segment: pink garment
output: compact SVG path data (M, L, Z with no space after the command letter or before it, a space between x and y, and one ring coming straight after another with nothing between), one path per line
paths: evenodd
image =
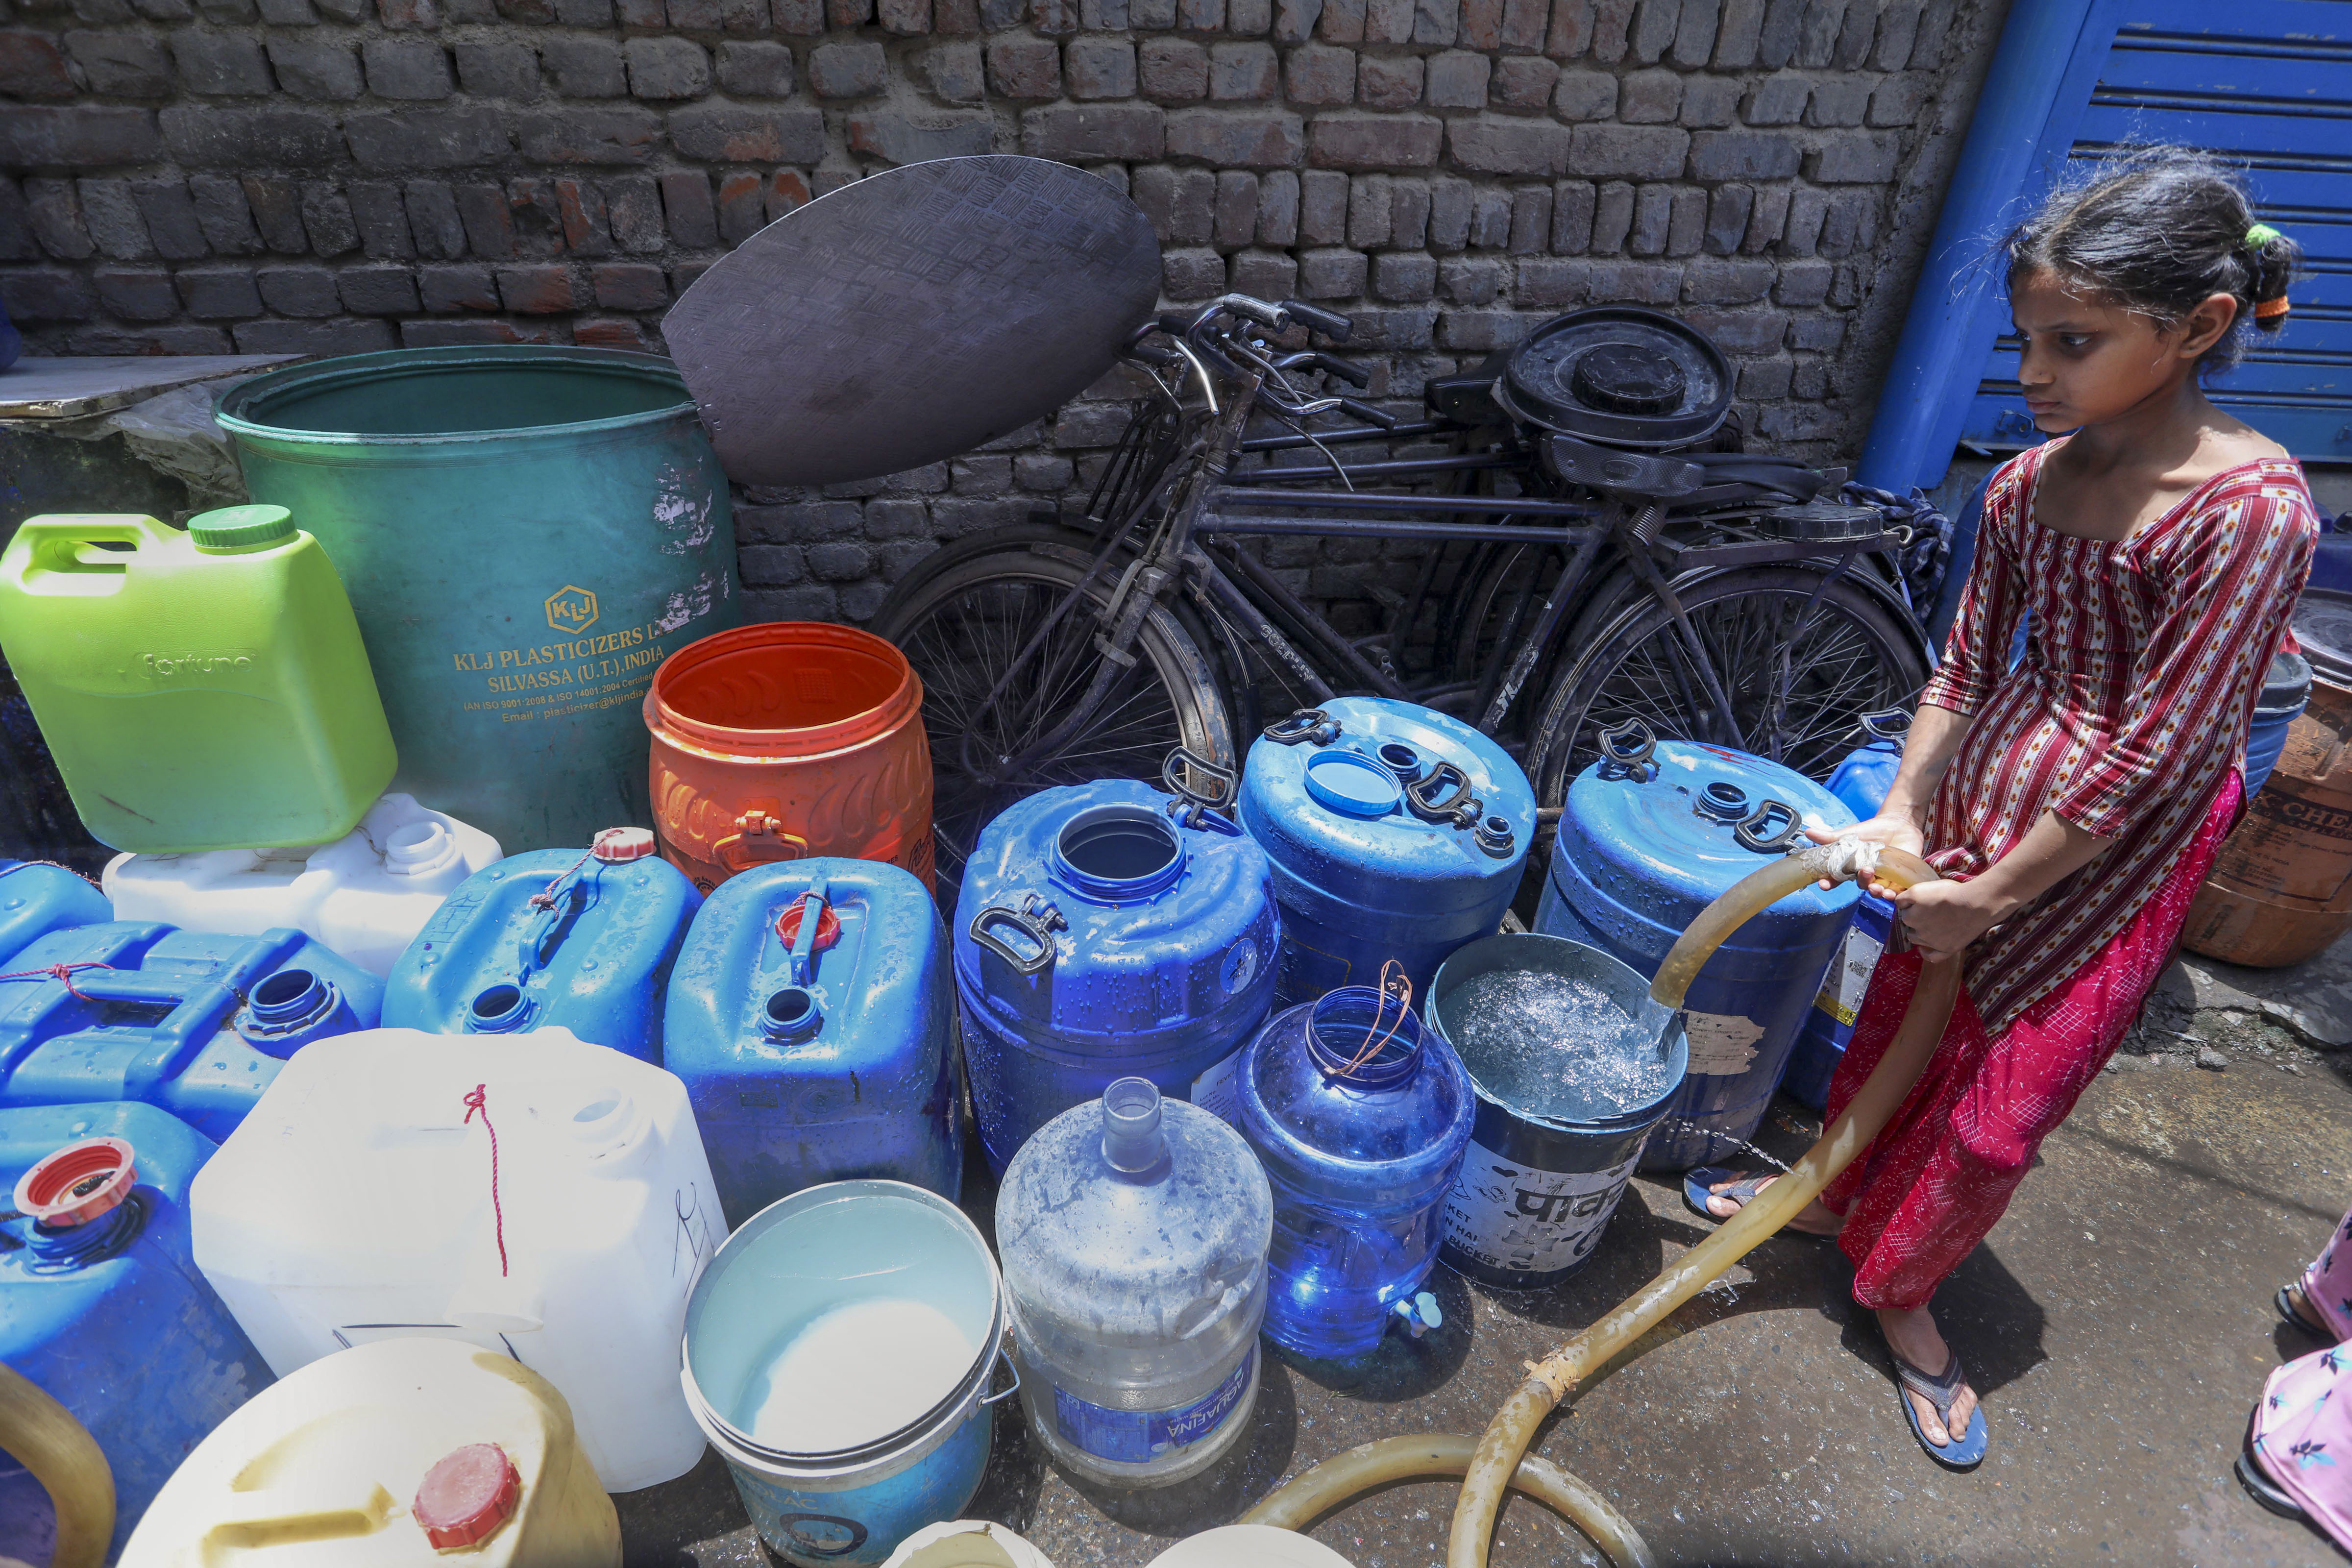
M2337 1341L2352 1339L2352 1212L2347 1214L2316 1259L2307 1266L2298 1284L2309 1310L2316 1314Z
M2255 1408L2252 1445L2261 1469L2339 1545L2352 1551L2352 1350L2333 1346L2305 1356L2273 1371Z

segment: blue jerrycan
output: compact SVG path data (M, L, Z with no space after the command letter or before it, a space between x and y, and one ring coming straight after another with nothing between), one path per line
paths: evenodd
M1248 752L1239 801L1239 819L1270 861L1284 925L1277 1002L1286 1008L1343 985L1377 986L1389 962L1401 964L1416 999L1425 996L1438 965L1457 947L1495 932L1518 885L1536 822L1536 800L1523 771L1496 744L1454 717L1384 698L1342 698L1269 725Z
M0 860L0 969L6 969L16 953L37 939L56 930L110 921L113 917L112 908L100 889L68 868L49 863Z
M445 1034L499 1034L552 1027L649 1062L660 1064L664 995L675 958L702 898L685 876L656 855L649 829L605 828L587 850L550 849L509 857L461 882L395 962L386 984L383 1026Z
M1791 1098L1817 1111L1824 1110L1831 1080L1851 1040L1867 985L1896 921L1896 909L1889 902L1864 893L1856 903L1853 921L1804 1019L1781 1086Z
M1847 755L1831 773L1825 786L1861 821L1875 816L1889 792L1898 770L1912 714L1901 709L1863 715L1858 723L1869 739L1865 744Z
M384 983L290 928L275 928L257 937L194 932L158 923L110 921L50 932L22 949L0 973L0 1106L58 1105L112 1100L141 1100L162 1107L216 1142L236 1128L293 1051L316 1039L378 1026Z
M1045 791L1013 805L986 826L968 861L952 925L955 975L978 1128L991 1167L1000 1173L1032 1133L1068 1108L1097 1100L1115 1079L1147 1078L1165 1095L1213 1105L1229 1091L1233 1059L1272 1006L1278 920L1265 859L1256 844L1201 796L1163 793L1136 780L1107 780ZM1179 751L1164 771L1172 789L1185 762L1192 778L1219 777L1228 795L1232 776Z
M1804 838L1803 828L1851 826L1853 815L1824 788L1790 769L1736 751L1654 737L1637 720L1602 732L1602 759L1577 776L1569 791L1535 929L1596 947L1648 979L1690 921L1721 893ZM1689 1072L1643 1152L1643 1169L1688 1169L1733 1153L1759 1124L1827 971L1842 949L1861 890L1843 882L1831 891L1811 886L1783 898L1740 927L1698 973L1685 1000Z
M857 1177L901 1181L956 1200L962 1161L960 1058L945 933L929 890L908 871L884 862L820 857L756 868L719 884L695 916L671 977L663 1027L664 1065L685 1082L728 1222L738 1226L772 1203L812 1185Z
M269 1369L192 1262L186 1188L215 1145L168 1112L135 1101L0 1109L0 1194L14 1194L13 1213L0 1220L0 1360L62 1404L97 1440L113 1474L117 1509L110 1563L171 1472L216 1425L273 1381ZM0 1454L0 1554L48 1560L38 1542L55 1526L45 1490Z

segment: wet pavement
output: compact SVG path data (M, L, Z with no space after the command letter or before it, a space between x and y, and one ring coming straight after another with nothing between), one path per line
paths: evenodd
M2053 1137L2003 1222L1940 1293L1936 1310L1985 1398L1992 1451L1972 1475L1940 1470L1911 1438L1874 1326L1847 1300L1852 1270L1832 1244L1778 1237L1674 1316L1545 1427L1538 1450L1613 1499L1665 1563L1762 1568L1798 1563L2164 1564L2251 1568L2339 1563L2322 1537L2260 1510L2229 1475L2252 1402L2271 1368L2315 1346L2273 1316L2270 1294L2297 1271L2352 1200L2352 1089L2281 1021L2185 1006L2171 1047L2189 1054L2210 1037L2230 1055L2227 1070L2200 1070L2185 1054L2120 1058ZM1041 1463L1015 1419L999 1421L990 1473L969 1512L1016 1527L1063 1568L1139 1568L1175 1537L1232 1518L1286 1478L1359 1442L1406 1432L1476 1432L1532 1361L1633 1289L1705 1232L1667 1180L1638 1177L1586 1273L1546 1293L1495 1293L1437 1272L1447 1326L1417 1343L1395 1336L1360 1374L1268 1360L1247 1450L1177 1495L1089 1496ZM619 1500L632 1567L767 1563L720 1464L710 1457L688 1479ZM1363 1568L1433 1568L1441 1563L1454 1482L1398 1486L1328 1519L1313 1533ZM1507 1506L1491 1555L1496 1568L1603 1562L1581 1537L1533 1502ZM1809 1143L1816 1122L1783 1100L1759 1142L1785 1160ZM986 1193L968 1205L988 1229Z

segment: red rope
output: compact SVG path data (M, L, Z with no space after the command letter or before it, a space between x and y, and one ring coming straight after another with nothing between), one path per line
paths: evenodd
M595 847L610 835L620 830L612 828L599 830L593 838L591 847L583 852L580 858L551 880L541 892L532 895L527 901L530 907L544 910L552 907L556 901L555 891L557 887L581 868L595 854Z
M508 1275L508 1258L503 1238L503 1218L499 1190L499 1153L497 1134L486 1105L486 1085L479 1084L463 1101L468 1110L464 1124L469 1124L476 1110L480 1111L490 1140L491 1151L491 1188L497 1239L501 1263L501 1277Z
M62 983L69 994L85 1002L95 1000L76 989L70 977L73 971L89 969L110 970L115 966L99 962L90 961L68 963L58 963L37 969L0 973L0 981L20 980L55 979Z

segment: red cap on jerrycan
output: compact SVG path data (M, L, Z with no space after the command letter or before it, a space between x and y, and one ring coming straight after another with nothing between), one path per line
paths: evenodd
M650 829L639 827L614 827L602 830L596 835L592 846L592 853L601 861L611 863L626 862L646 858L656 854L656 840Z
M425 1474L413 1504L413 1514L435 1548L467 1547L488 1538L516 1510L522 1480L511 1459L494 1443L477 1443L459 1447L437 1461Z
M100 1137L76 1143L47 1155L26 1171L15 1187L13 1206L43 1226L55 1229L84 1225L121 1205L137 1182L132 1145L119 1137Z

